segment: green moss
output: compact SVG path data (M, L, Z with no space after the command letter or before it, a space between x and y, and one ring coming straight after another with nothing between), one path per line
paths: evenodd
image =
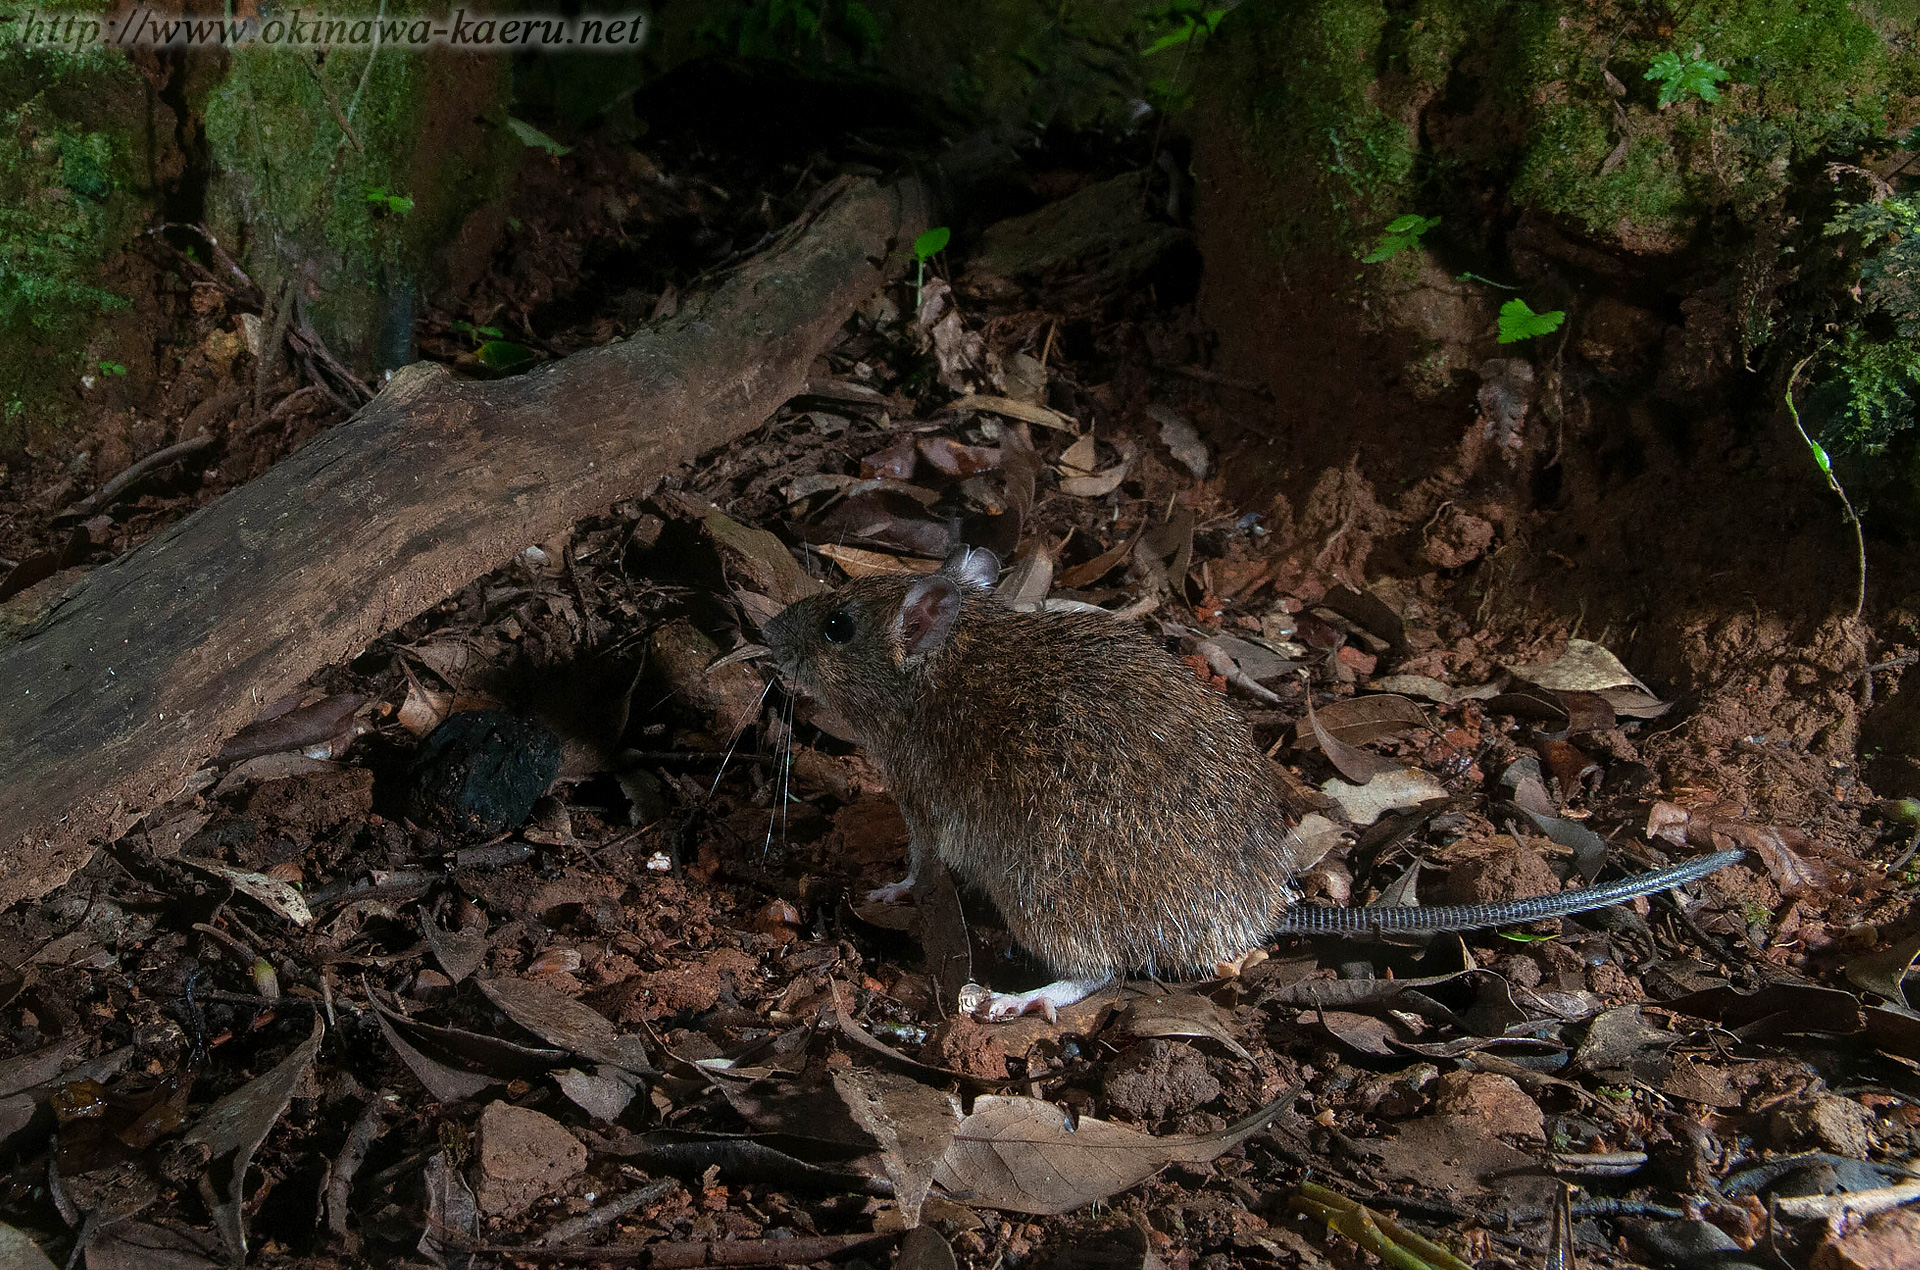
M205 104L207 136L218 169L212 212L219 233L247 244L249 269L270 290L295 277L312 300L314 323L336 352L366 370L390 290L434 278L442 249L474 207L499 194L524 148L504 131L509 80L506 57L440 58L404 50L335 50L318 65L310 52L252 46L234 53L227 75ZM389 4L390 18L408 12Z
M145 139L135 123L144 118L145 85L117 53L90 47L79 52L22 45L0 40L0 455L24 442L30 434L55 432L73 407L90 344L106 315L127 302L102 284L102 266L137 233L143 218L138 178L146 163Z
M1310 242L1351 247L1371 238L1382 223L1406 211L1445 212L1467 190L1506 189L1514 205L1632 245L1683 242L1706 213L1723 206L1744 215L1779 195L1795 163L1849 155L1887 134L1920 90L1920 55L1911 34L1920 16L1915 0L1711 0L1685 8L1671 28L1653 6L1604 14L1572 0L1418 0L1410 6L1374 0L1315 0L1291 5L1242 5L1222 23L1209 65L1209 125L1246 130L1247 154L1265 168L1276 195L1266 236L1277 251ZM1692 97L1662 107L1646 71L1657 55L1678 50L1728 71L1715 102Z

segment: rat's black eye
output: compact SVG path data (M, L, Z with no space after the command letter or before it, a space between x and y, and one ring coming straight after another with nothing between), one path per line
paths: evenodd
M850 611L844 608L835 611L826 618L822 626L822 636L829 643L842 644L850 641L855 633L855 621Z

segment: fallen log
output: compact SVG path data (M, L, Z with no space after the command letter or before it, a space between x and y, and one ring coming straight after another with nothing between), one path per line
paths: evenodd
M863 180L846 185L765 252L747 261L661 327L561 360L517 378L488 383L458 381L436 366L407 367L353 417L242 486L89 575L0 654L0 906L46 894L181 785L226 736L321 667L348 656L532 543L651 485L680 465L756 427L804 385L809 368L856 307L882 285L926 220L927 195L915 181L884 188Z

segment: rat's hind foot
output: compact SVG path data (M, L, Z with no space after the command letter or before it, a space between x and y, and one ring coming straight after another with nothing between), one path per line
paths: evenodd
M1028 992L1015 994L990 993L976 1010L976 1016L986 1021L1008 1021L1039 1009L1049 1022L1057 1022L1057 1009L1077 1003L1111 981L1103 980L1059 980Z
M869 903L890 904L902 904L910 900L915 880L910 877L899 882L882 886L868 892L866 898Z

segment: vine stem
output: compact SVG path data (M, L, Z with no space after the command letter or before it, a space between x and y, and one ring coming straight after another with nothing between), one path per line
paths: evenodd
M1789 377L1784 396L1785 404L1794 427L1813 455L1829 487L1841 499L1847 520L1851 523L1856 541L1857 583L1856 600L1852 615L1853 622L1857 625L1863 614L1866 582L1867 564L1862 524L1846 493L1833 473L1829 456L1821 445L1811 437L1803 425L1794 400L1794 389L1804 368L1821 350L1814 350L1796 363Z

